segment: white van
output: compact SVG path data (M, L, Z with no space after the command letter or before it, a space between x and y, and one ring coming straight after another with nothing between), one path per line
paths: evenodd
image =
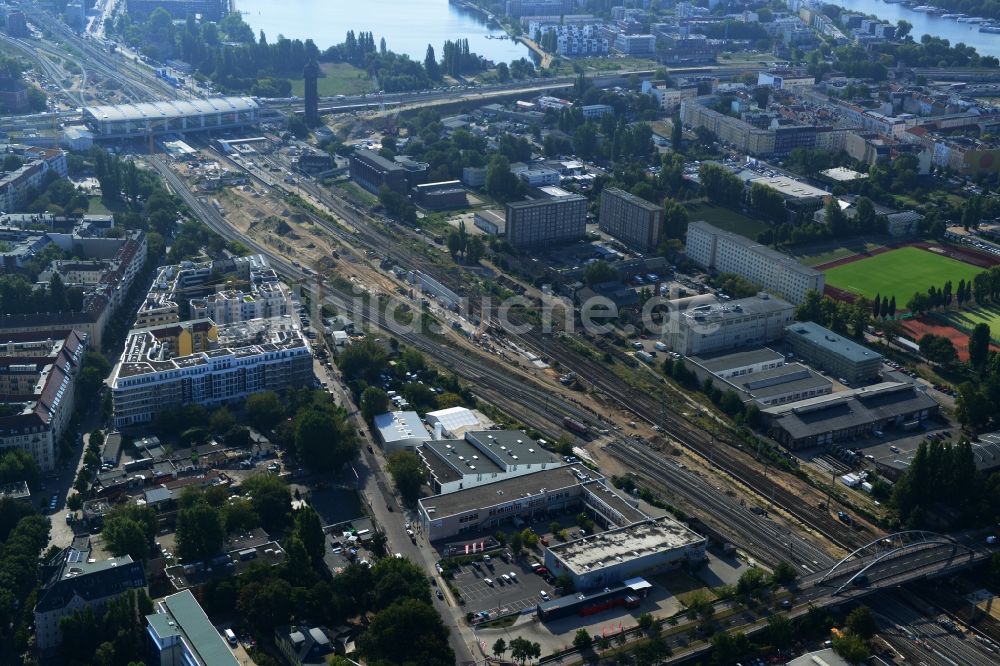
M234 647L237 645L237 638L235 634L232 629L227 628L224 632L224 636L229 644Z

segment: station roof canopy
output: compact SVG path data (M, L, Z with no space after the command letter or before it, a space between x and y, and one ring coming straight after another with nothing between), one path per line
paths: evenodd
M247 111L259 108L258 102L248 97L223 97L217 98L163 101L117 105L110 105L87 107L86 114L96 119L106 121L118 121L194 117L221 113Z

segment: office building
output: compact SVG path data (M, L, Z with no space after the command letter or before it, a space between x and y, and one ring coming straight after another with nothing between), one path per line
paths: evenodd
M145 21L158 8L164 8L174 20L181 21L199 16L208 21L217 22L230 12L230 0L126 0L128 15L135 21Z
M664 572L684 564L694 564L704 560L707 539L670 517L665 516L658 519L648 519L564 543L550 545L545 551L545 567L556 576L567 574L573 581L575 589L581 591L605 588L642 574L655 574Z
M120 139L145 138L167 134L180 134L205 131L219 131L253 125L259 122L260 105L250 97L226 97L218 98L165 101L89 107L84 107L84 122L97 139ZM154 0L153 4L161 4L159 0Z
M239 662L190 590L184 591L165 597L156 604L156 612L146 616L147 630L159 666L238 666Z
M611 528L624 526L650 518L639 510L635 501L620 495L606 484L602 476L581 465L565 465L548 468L529 474L505 478L499 481L424 498L419 501L418 511L424 532L431 542L470 539L482 534L493 534L497 529L510 523L515 527L523 526L525 522L533 522L562 511L582 511Z
M668 325L664 340L671 350L686 356L698 355L766 344L781 338L785 328L794 321L795 306L787 302L762 293L757 296L733 301L706 300L697 298L680 304Z
M444 494L564 465L560 458L546 449L538 442L528 437L523 432L498 430L490 431L475 430L466 432L461 439L434 439L425 442L416 449L429 473L429 483L435 493Z
M20 448L31 454L43 472L50 472L56 468L56 447L66 431L73 414L76 384L88 341L86 334L71 329L59 335L23 333L4 335L5 344L0 344L0 452L9 448Z
M441 210L466 207L468 204L467 193L460 180L451 180L432 183L419 184L412 189L413 199L419 205L430 210Z
M798 322L785 328L785 340L791 350L798 356L812 365L849 384L860 384L879 378L883 356L859 344L813 322Z
M625 55L635 57L650 57L655 55L656 51L656 36L649 34L627 34L621 33L616 36L615 43L615 49Z
M824 274L801 264L787 256L737 234L719 229L702 221L689 223L686 250L687 257L705 269L720 273L733 273L797 305L804 301L806 293L813 290L822 293L824 286Z
M585 235L587 208L587 199L580 194L572 194L557 187L542 187L541 191L544 198L539 198L508 203L506 207L506 232L508 240L514 248L522 248L569 243L582 239Z
M115 427L122 428L150 422L162 411L190 404L199 404L211 409L265 390L279 391L308 385L313 379L311 348L300 328L289 316L270 319L257 319L217 328L217 342L211 343L209 349L176 356L172 344L157 337L162 331L156 328L137 329L130 332L120 362L116 367L111 380Z
M34 618L36 642L39 651L45 655L60 645L62 639L59 623L63 617L90 608L98 618L107 602L130 590L147 589L147 583L142 563L133 561L129 555L99 560L93 558L88 537L84 536L74 539L74 545L62 551L42 567L41 577L43 581L34 610Z
M425 182L428 164L415 162L406 158L398 157L394 160L390 160L370 150L358 149L350 157L349 173L352 180L366 190L376 195L383 186L401 194L406 194L412 188Z
M625 191L615 188L606 188L601 192L599 222L600 229L619 240L630 249L638 252L647 253L655 250L661 242L663 227L663 208Z

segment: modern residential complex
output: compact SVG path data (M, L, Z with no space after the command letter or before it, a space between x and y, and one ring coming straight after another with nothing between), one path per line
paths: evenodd
M0 451L10 448L19 448L28 451L34 458L42 471L49 472L56 468L56 449L72 418L77 381L88 342L86 334L71 329L60 335L24 333L4 335L5 344L0 344L0 442Z
M506 233L508 240L513 247L524 248L573 242L584 237L586 228L587 200L584 196L570 193L557 187L541 187L542 197L533 199L508 203L506 207Z
M793 352L800 358L846 383L864 383L878 378L884 356L813 322L796 322L785 329L785 341Z
M164 8L174 20L183 21L194 16L199 15L208 20L217 22L230 11L231 5L230 0L127 0L126 4L130 18L136 21L142 21L146 19L158 8Z
M74 545L63 550L42 567L43 587L39 590L34 612L34 621L37 646L41 653L49 653L61 643L60 619L88 607L97 615L106 602L130 590L146 589L147 583L142 563L134 561L128 555L99 560L95 559L87 535L74 539Z
M702 221L689 223L686 249L687 257L704 268L720 273L732 273L760 286L764 289L797 304L803 301L807 292L814 290L822 293L824 286L824 274L801 264L787 256L737 234L719 229Z
M558 16L572 13L574 6L573 0L506 0L506 16L513 18L518 18L526 16Z
M209 349L174 357L172 339L160 340L161 329L153 328L135 329L129 333L121 359L111 377L115 427L121 428L147 423L164 410L189 404L198 404L212 408L244 398L253 393L306 386L313 380L311 348L300 327L290 316L267 319L257 319L217 328L216 339Z
M89 107L84 107L84 121L96 139L127 139L205 131L219 131L254 125L259 122L260 107L254 99L247 97L224 97L203 99L181 100ZM152 4L160 4L157 0Z
M670 321L664 339L670 350L684 355L697 355L765 344L781 338L785 328L794 321L795 306L783 300L771 297L764 293L757 296L731 301L720 301L708 299L692 299L677 308Z
M617 188L606 188L601 192L599 222L599 228L619 240L630 249L644 253L655 250L661 242L663 229L663 208L634 195Z

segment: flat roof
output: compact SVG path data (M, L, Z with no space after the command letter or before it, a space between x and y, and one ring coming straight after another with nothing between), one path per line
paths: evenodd
M520 431L514 430L480 430L465 432L465 439L475 445L478 450L492 452L504 464L510 465L527 464L538 464L557 461L560 459L555 454L542 447L538 442Z
M746 391L757 400L765 400L772 396L811 389L826 388L832 388L832 382L826 378L807 367L797 363L793 363L751 374L729 379L728 381Z
M785 196L792 198L811 198L828 196L830 193L826 191L808 184L802 181L786 176L764 177L750 178L749 183L760 183L773 189Z
M784 361L784 355L772 349L765 347L756 349L741 351L730 353L726 352L701 356L689 356L688 359L715 374L736 368L740 368L745 366L772 361Z
M731 301L709 300L699 305L689 301L689 305L681 312L681 316L699 321L718 321L729 318L740 318L752 315L760 315L789 310L794 310L794 306L781 299L764 294L759 296Z
M176 594L165 597L161 602L168 612L186 642L193 648L196 655L205 666L238 666L239 663L190 590L185 590ZM156 615L146 616L152 620ZM162 618L157 618L157 622L162 622Z
M655 520L642 521L620 528L611 530L561 544L550 546L549 550L561 560L569 569L579 574L627 560L645 557L653 554L685 547L705 541L705 538L672 518L665 516Z
M621 189L617 188L607 188L602 191L602 196L606 193L640 207L648 211L660 211L662 207Z
M552 490L577 486L588 482L580 479L577 474L588 477L590 482L603 479L601 475L581 465L571 465L552 468L495 482L461 490L455 492L421 499L419 502L426 513L433 508L432 519L439 519L472 510L476 510L509 502L525 497L528 493L536 494L543 489Z
M397 411L374 416L374 425L378 430L383 442L388 443L404 441L412 439L429 440L430 436L417 413L413 411Z
M835 181L842 182L851 182L857 180L868 179L868 174L860 172L844 167L836 167L819 172L820 174Z
M503 473L507 470L499 465L473 445L463 439L426 440L423 446L437 457L439 462L453 471L456 477L466 475ZM435 465L435 471L439 467Z
M881 362L882 355L813 322L797 322L786 327L785 331L786 337L795 338L811 343L847 360L856 363L871 361Z
M258 109L258 103L250 97L218 97L213 98L186 100L177 100L116 105L107 105L86 107L85 114L99 121L118 121L188 117L230 112L248 111Z

